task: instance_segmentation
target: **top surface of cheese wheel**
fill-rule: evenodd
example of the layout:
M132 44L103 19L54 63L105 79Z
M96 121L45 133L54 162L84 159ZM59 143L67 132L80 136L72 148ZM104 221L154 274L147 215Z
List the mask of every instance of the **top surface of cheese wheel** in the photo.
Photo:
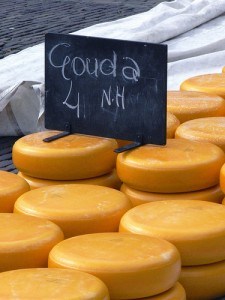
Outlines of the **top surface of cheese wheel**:
M57 224L63 231L66 238L81 234L96 232L118 231L119 223L122 216L125 212L131 208L131 203L125 194L121 192L111 188L95 185L71 184L69 185L64 185L48 186L30 191L18 198L15 204L14 211L21 214L29 215L47 219Z
M9 172L3 171L0 170L0 212L12 212L14 204L17 198L24 193L30 190L30 188L27 182L26 181L15 174Z
M189 121L182 124L177 128L175 135L176 138L180 138L204 142L209 142L214 144L218 146L224 151L225 151L225 117L211 117L209 118L202 118Z
M52 234L61 236L61 240L63 236L59 227L50 221L30 216L25 216L16 214L4 213L0 213L0 224L1 222L0 231L0 252L4 251L4 249L13 248L13 245L17 245L23 247L23 248L31 246L32 244L41 240L51 240Z
M193 119L207 117L221 116L225 116L225 101L222 97L215 95L200 92L190 91L168 91L167 96L167 107L168 111L174 114L179 120L182 123Z
M225 208L223 205L199 200L185 200L181 201L177 200L170 200L164 201L153 202L137 206L130 210L121 218L120 231L147 235L166 239L175 245L180 252L183 265L198 265L211 263L223 260L225 259L225 253L224 249L225 245Z
M169 112L167 112L167 138L173 138L175 133L175 131L180 124L180 122L176 116Z
M59 269L40 268L38 269L28 269L16 270L0 273L0 279L1 283L0 288L0 299L38 299L43 300L50 299L83 300L108 300L109 296L107 288L104 283L94 276L86 273L73 270Z
M188 192L208 188L219 183L219 175L220 169L225 160L224 152L218 147L210 143L203 143L185 140L183 139L168 139L166 147L157 147L149 145L144 145L133 150L120 153L117 158L117 172L120 179L129 186L139 190L152 192L165 193Z
M171 244L164 240L138 235L118 233L100 233L94 234L83 235L64 240L54 247L49 255L49 267L68 268L84 271L95 275L103 281L109 289L111 298L120 299L131 299L137 297L144 297L161 293L172 287L176 282L180 272L180 257L176 248Z
M224 73L215 73L213 74L206 74L197 76L190 78L189 78L182 83L180 87L181 90L194 91L209 93L218 95L224 98L225 96L225 77Z
M16 167L23 173L32 177L57 180L71 180L89 178L103 175L109 172L114 168L115 164L116 155L113 151L117 146L116 141L112 139L90 136L74 134L69 135L49 143L44 142L43 139L54 135L60 132L56 131L47 131L35 133L21 138L13 145L13 161Z

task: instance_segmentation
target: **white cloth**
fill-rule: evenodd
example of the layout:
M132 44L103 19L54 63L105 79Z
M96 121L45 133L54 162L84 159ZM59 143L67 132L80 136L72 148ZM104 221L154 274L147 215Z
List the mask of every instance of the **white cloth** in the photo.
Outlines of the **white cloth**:
M146 12L110 22L98 24L78 31L73 33L83 35L139 41L157 43L166 43L168 47L168 90L179 89L180 83L186 78L201 74L221 72L222 68L225 64L225 0L176 0L171 2L164 2ZM3 117L3 112L6 108L7 104L18 101L17 94L20 101L24 97L24 102L22 106L25 111L21 114L19 105L14 119L19 120L23 123L21 115L30 114L31 105L26 104L30 96L30 89L34 89L33 97L37 104L33 106L37 111L34 115L38 118L30 128L22 129L26 134L30 131L37 131L43 128L42 118L43 108L44 59L44 44L40 44L29 48L0 60L0 124ZM8 135L2 132L0 125L0 135ZM24 86L21 93L20 85Z

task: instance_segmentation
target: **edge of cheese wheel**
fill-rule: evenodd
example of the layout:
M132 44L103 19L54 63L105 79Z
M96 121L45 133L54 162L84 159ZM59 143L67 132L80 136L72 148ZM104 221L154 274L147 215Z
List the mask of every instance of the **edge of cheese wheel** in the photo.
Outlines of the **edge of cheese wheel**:
M117 147L117 142L113 139L85 135L73 134L64 137L49 143L44 142L43 139L59 133L58 131L43 131L25 136L16 141L13 147L12 154L14 164L19 171L29 176L45 179L56 180L71 180L91 178L103 175L109 173L115 167L116 155L113 150Z
M224 98L225 98L225 87L224 83L225 81L225 77L224 73L215 73L211 74L205 74L189 78L182 82L180 86L180 90L195 91L203 92L218 95Z
M16 269L47 267L48 255L51 249L64 238L63 233L57 225L49 221L34 217L20 215L12 213L0 213L0 272Z
M80 299L85 300L109 300L108 289L102 281L93 275L78 271L65 269L36 268L34 269L23 269L4 272L0 273L0 279L1 283L0 288L0 299L35 299L44 300L48 299L61 300L61 299L68 300L76 300Z
M225 114L225 100L221 97L217 95L200 92L192 91L167 91L167 107L168 111L172 113L179 119L180 123L183 123L190 120L195 119L207 117L211 117L224 116Z
M221 261L221 262L199 266L182 267L181 273L179 281L182 285L186 291L187 299L194 300L211 300L225 295L225 284L224 286L225 278L225 261Z
M22 173L23 172L18 172L18 176L26 180L29 185L31 190L34 189L38 188L52 185L71 184L87 184L104 186L117 189L120 189L122 183L121 182L117 175L116 169L113 170L113 171L104 175L92 178L87 179L73 180L69 180L65 181L61 180L52 180L36 178L35 177L31 177Z
M72 184L68 185L63 185L49 186L33 190L19 197L16 202L14 208L14 213L42 218L52 221L60 227L64 233L65 238L83 234L99 232L113 232L118 230L121 217L132 207L131 202L125 194L117 190L111 188L95 185Z
M30 188L28 184L24 179L19 177L18 175L5 171L0 170L0 213L9 213L13 212L13 210L14 204L18 197L27 192L31 189Z
M217 185L210 188L198 191L193 192L179 193L155 193L147 192L136 190L130 187L123 183L120 190L127 195L133 206L136 206L148 203L150 202L166 200L198 200L207 201L217 203L221 203L224 197L224 195L220 188L220 185Z
M186 300L186 294L184 289L182 285L178 282L172 287L172 288L165 292L155 296L152 296L143 298L135 299L130 299L133 300ZM123 300L125 299L121 299L119 300ZM111 299L114 300L116 299Z
M159 201L137 206L128 211L122 218L120 224L119 232L124 232L136 234L140 234L164 239L175 245L180 253L183 266L189 266L207 264L217 262L225 259L225 207L220 204L205 201L195 200L170 200L166 201Z
M224 194L225 192L225 164L221 167L220 172L220 187Z
M167 139L167 145L163 147L157 147L150 145L145 145L129 151L117 155L117 173L122 182L135 189L142 191L160 193L174 193L189 192L209 188L218 184L220 169L225 161L225 154L219 147L213 144L193 141L189 141L184 139Z
M178 118L173 114L169 112L167 112L167 127L166 131L167 135L166 134L167 138L174 138L175 134L175 132L177 128L180 124L180 122Z
M188 121L180 125L176 130L175 134L175 138L180 138L194 141L207 142L212 143L216 145L222 149L224 152L225 150L225 117L211 117L209 118L201 118L193 120Z
M180 272L180 255L176 248L170 243L164 240L134 234L112 233L98 233L79 236L64 240L55 246L51 251L49 255L49 267L74 269L86 272L94 275L101 279L108 287L111 298L120 299L128 299L145 297L161 293L172 287L178 279Z

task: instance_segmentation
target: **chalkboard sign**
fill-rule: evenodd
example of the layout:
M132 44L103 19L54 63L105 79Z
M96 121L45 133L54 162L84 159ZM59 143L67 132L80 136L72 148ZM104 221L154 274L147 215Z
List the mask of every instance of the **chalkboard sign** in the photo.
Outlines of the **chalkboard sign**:
M167 80L167 46L156 44L89 37L74 35L53 34L48 33L45 40L45 86L46 91L45 104L45 125L47 129L65 130L66 123L70 125L71 132L128 140L144 144L148 143L162 145L166 144L166 102Z

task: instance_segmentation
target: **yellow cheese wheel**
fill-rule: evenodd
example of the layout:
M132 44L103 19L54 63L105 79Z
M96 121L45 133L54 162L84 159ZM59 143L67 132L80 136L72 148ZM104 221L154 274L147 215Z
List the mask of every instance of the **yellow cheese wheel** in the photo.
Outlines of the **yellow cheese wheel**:
M109 289L110 297L116 299L128 299L145 297L161 293L172 287L178 279L180 272L180 255L176 248L171 244L164 240L138 235L118 233L98 233L94 234L83 235L64 240L54 247L49 254L49 267L60 268L68 268L86 272L94 275L101 279Z
M13 211L14 204L17 198L24 193L30 190L30 188L28 184L25 180L21 178L17 175L9 172L3 171L0 170L0 213L9 213Z
M181 275L179 281L183 286L186 292L187 298L189 300L211 300L225 295L225 284L224 286L225 278L225 261L215 263L206 265L198 266L182 267Z
M63 234L60 228L55 224L47 220L43 220L38 218L9 213L0 213L0 220L0 272L16 269L46 267L47 265L48 255L53 246L63 240Z
M131 299L134 300L186 300L186 294L184 289L182 285L178 282L172 287L172 288L167 291L163 293L160 293L159 295L142 298L136 299Z
M225 207L220 204L205 201L195 200L171 200L163 201L153 202L137 206L130 210L122 217L120 225L120 232L126 232L151 236L165 239L175 245L179 251L181 255L182 264L187 266L207 264L220 261L225 259Z
M27 175L33 177L56 180L72 180L90 178L100 176L110 172L115 166L116 155L113 151L117 146L117 142L112 139L74 134L70 135L48 143L44 142L43 139L54 135L60 132L56 131L46 131L28 135L17 140L13 147L13 161L18 170Z
M219 183L219 175L220 169L224 163L225 159L225 153L218 147L210 143L205 143L190 141L182 139L167 139L167 145L163 147L157 147L149 145L144 145L133 150L120 153L117 157L117 173L122 182L135 189L143 191L161 193L177 193L194 191L211 187Z
M222 72L225 73L225 65L222 69Z
M98 185L105 186L117 189L120 189L121 185L121 182L117 175L116 168L112 171L104 175L92 178L87 179L73 180L69 180L65 181L61 180L50 180L37 178L26 175L21 172L17 172L19 176L26 180L30 187L30 189L34 189L51 185L68 184L85 184Z
M208 142L212 143L218 146L224 151L225 151L225 117L211 117L209 118L201 118L189 121L186 122L180 125L177 129L175 135L176 138L181 138L194 141L207 142Z
M14 212L18 213L47 219L55 223L63 230L65 238L71 237L77 235L96 232L103 232L118 231L119 223L123 214L131 208L131 203L125 194L121 192L111 188L95 185L71 184L69 185L65 185L49 186L33 190L19 197L15 203Z
M181 123L194 119L208 117L225 116L225 101L222 97L215 95L200 92L188 91L168 91L167 96L167 107L168 111L175 115Z
M104 283L96 277L86 273L73 270L42 268L35 268L33 269L24 269L5 272L0 273L0 299L34 299L45 300L49 299L60 300L91 300L89 299L98 300L109 300L108 290Z
M127 195L133 206L135 206L155 201L170 200L200 200L213 202L217 203L221 203L224 197L224 195L222 191L221 190L219 185L214 186L214 187L198 191L193 192L179 193L153 193L136 190L130 187L125 184L124 183L121 187L121 191Z
M208 93L220 96L224 98L225 98L225 77L224 73L215 73L213 74L206 74L193 77L186 80L181 84L180 88L181 90L192 91L196 91Z
M167 112L167 138L174 138L175 132L177 128L180 124L180 122L177 117L173 114L169 112Z

